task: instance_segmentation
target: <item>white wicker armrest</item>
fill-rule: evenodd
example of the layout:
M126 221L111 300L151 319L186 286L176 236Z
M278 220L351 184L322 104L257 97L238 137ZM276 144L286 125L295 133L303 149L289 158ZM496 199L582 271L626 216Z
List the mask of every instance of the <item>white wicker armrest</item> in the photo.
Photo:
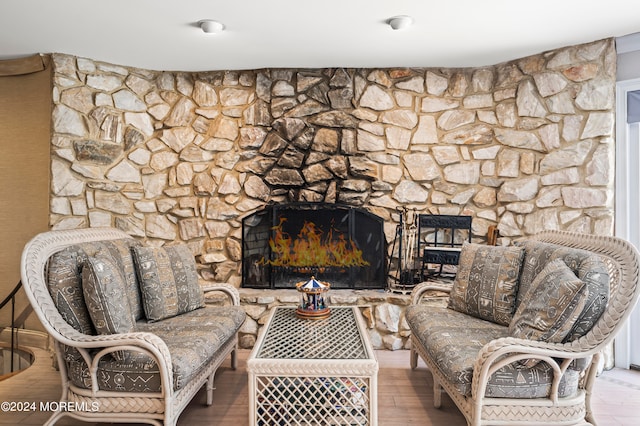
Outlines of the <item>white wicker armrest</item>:
M550 396L553 401L557 401L559 384L563 374L574 359L587 357L593 355L593 351L583 351L573 343L559 344L509 337L492 340L484 346L479 353L474 366L472 384L472 397L477 398L484 395L488 381L495 372L504 366L520 360L537 359L550 365L554 371L554 376Z
M153 333L145 332L138 332L102 335L89 335L83 334L70 327L60 330L61 334L57 341L77 349L90 369L92 391L95 395L99 390L97 375L98 363L103 356L114 352L127 350L143 352L152 358L157 364L161 376L162 394L169 395L173 393L173 368L170 354L165 342ZM92 354L88 349L97 349L98 351Z
M207 283L202 286L204 293L207 293L217 291L223 292L227 295L234 306L240 306L240 296L238 290L233 286L229 284L223 283Z
M421 299L426 296L425 292L432 291L437 291L447 293L447 294L451 292L451 285L441 284L437 284L426 282L418 284L412 291L411 296L412 297L411 304L415 305L420 303Z
M157 358L159 364L164 364L170 368L171 366L171 357L165 342L161 338L154 334L149 332L134 332L128 333L101 335L94 336L78 333L74 336L74 339L68 342L60 341L70 346L81 348L104 348L117 347L120 351L122 346L129 346L138 349L147 351L152 354L154 358Z

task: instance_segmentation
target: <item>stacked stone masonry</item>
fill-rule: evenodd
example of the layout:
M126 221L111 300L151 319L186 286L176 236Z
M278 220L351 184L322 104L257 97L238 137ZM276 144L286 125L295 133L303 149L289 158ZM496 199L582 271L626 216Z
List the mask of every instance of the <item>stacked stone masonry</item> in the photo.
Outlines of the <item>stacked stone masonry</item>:
M490 224L499 227L502 245L549 228L611 235L613 227L614 100L616 55L612 38L587 44L572 46L493 66L469 69L266 69L241 71L167 72L138 69L62 54L53 54L54 70L50 221L53 229L114 226L154 245L183 242L190 246L203 279L240 285L241 218L271 203L303 201L341 203L364 208L384 218L386 239L392 242L399 219L398 206L439 214L473 216L473 241L484 242ZM404 339L401 330L386 329L384 333ZM398 314L402 324L402 302ZM387 348L401 345L387 342Z
M408 349L410 344L410 330L404 316L404 310L410 303L410 295L394 294L371 290L341 290L329 292L329 306L358 306L367 326L374 348L391 350ZM240 337L239 345L244 348L251 348L255 343L259 329L267 322L271 307L283 305L296 306L299 302L299 294L294 290L264 290L240 289L241 303L247 313L247 318L239 332ZM212 303L220 303L222 298L218 297L208 301ZM433 303L442 303L443 298L439 298Z

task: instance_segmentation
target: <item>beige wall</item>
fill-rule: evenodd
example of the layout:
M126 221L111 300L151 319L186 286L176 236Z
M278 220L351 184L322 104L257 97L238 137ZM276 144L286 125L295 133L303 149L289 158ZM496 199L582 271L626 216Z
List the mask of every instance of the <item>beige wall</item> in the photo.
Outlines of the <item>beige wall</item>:
M20 280L20 256L24 244L37 233L48 229L49 193L51 93L51 65L40 71L18 75L0 76L0 299L4 299ZM19 292L15 310L18 314L29 304L23 292ZM11 308L9 304L0 314L0 327L9 325ZM42 326L32 316L27 323L27 328L38 329ZM0 73L4 63L0 61Z

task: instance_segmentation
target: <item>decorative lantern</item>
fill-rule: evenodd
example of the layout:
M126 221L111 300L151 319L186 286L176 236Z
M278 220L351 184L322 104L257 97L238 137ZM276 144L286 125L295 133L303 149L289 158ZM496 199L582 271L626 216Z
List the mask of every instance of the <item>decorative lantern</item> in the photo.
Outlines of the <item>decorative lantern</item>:
M297 291L300 292L300 304L296 310L297 316L301 318L318 319L327 318L331 313L326 301L326 294L330 288L330 284L326 282L321 282L317 280L312 276L310 280L306 282L297 282L296 287Z

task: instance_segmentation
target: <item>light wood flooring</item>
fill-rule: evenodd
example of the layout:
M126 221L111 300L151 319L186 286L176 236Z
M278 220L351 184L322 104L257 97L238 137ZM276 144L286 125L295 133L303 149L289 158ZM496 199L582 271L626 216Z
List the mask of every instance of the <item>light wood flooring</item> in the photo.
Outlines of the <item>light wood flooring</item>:
M379 426L390 426L412 424L425 425L462 426L466 424L463 417L449 398L444 394L441 409L432 408L432 382L430 374L422 362L416 370L409 369L409 351L376 351L380 365L379 378ZM214 404L209 407L205 405L205 396L202 390L182 414L178 424L185 426L240 426L248 424L248 406L246 360L250 352L242 349L239 354L239 367L235 371L230 369L228 359L218 371L216 378L217 389L214 393ZM595 415L599 426L640 426L640 372L615 369L604 373L596 381L593 403ZM46 352L35 349L36 363L25 371L0 383L0 401L35 401L57 401L60 395L59 375L51 366L51 362ZM37 411L16 413L0 412L0 425L42 425L51 413ZM93 425L66 418L56 424L62 426L83 425L88 426Z

